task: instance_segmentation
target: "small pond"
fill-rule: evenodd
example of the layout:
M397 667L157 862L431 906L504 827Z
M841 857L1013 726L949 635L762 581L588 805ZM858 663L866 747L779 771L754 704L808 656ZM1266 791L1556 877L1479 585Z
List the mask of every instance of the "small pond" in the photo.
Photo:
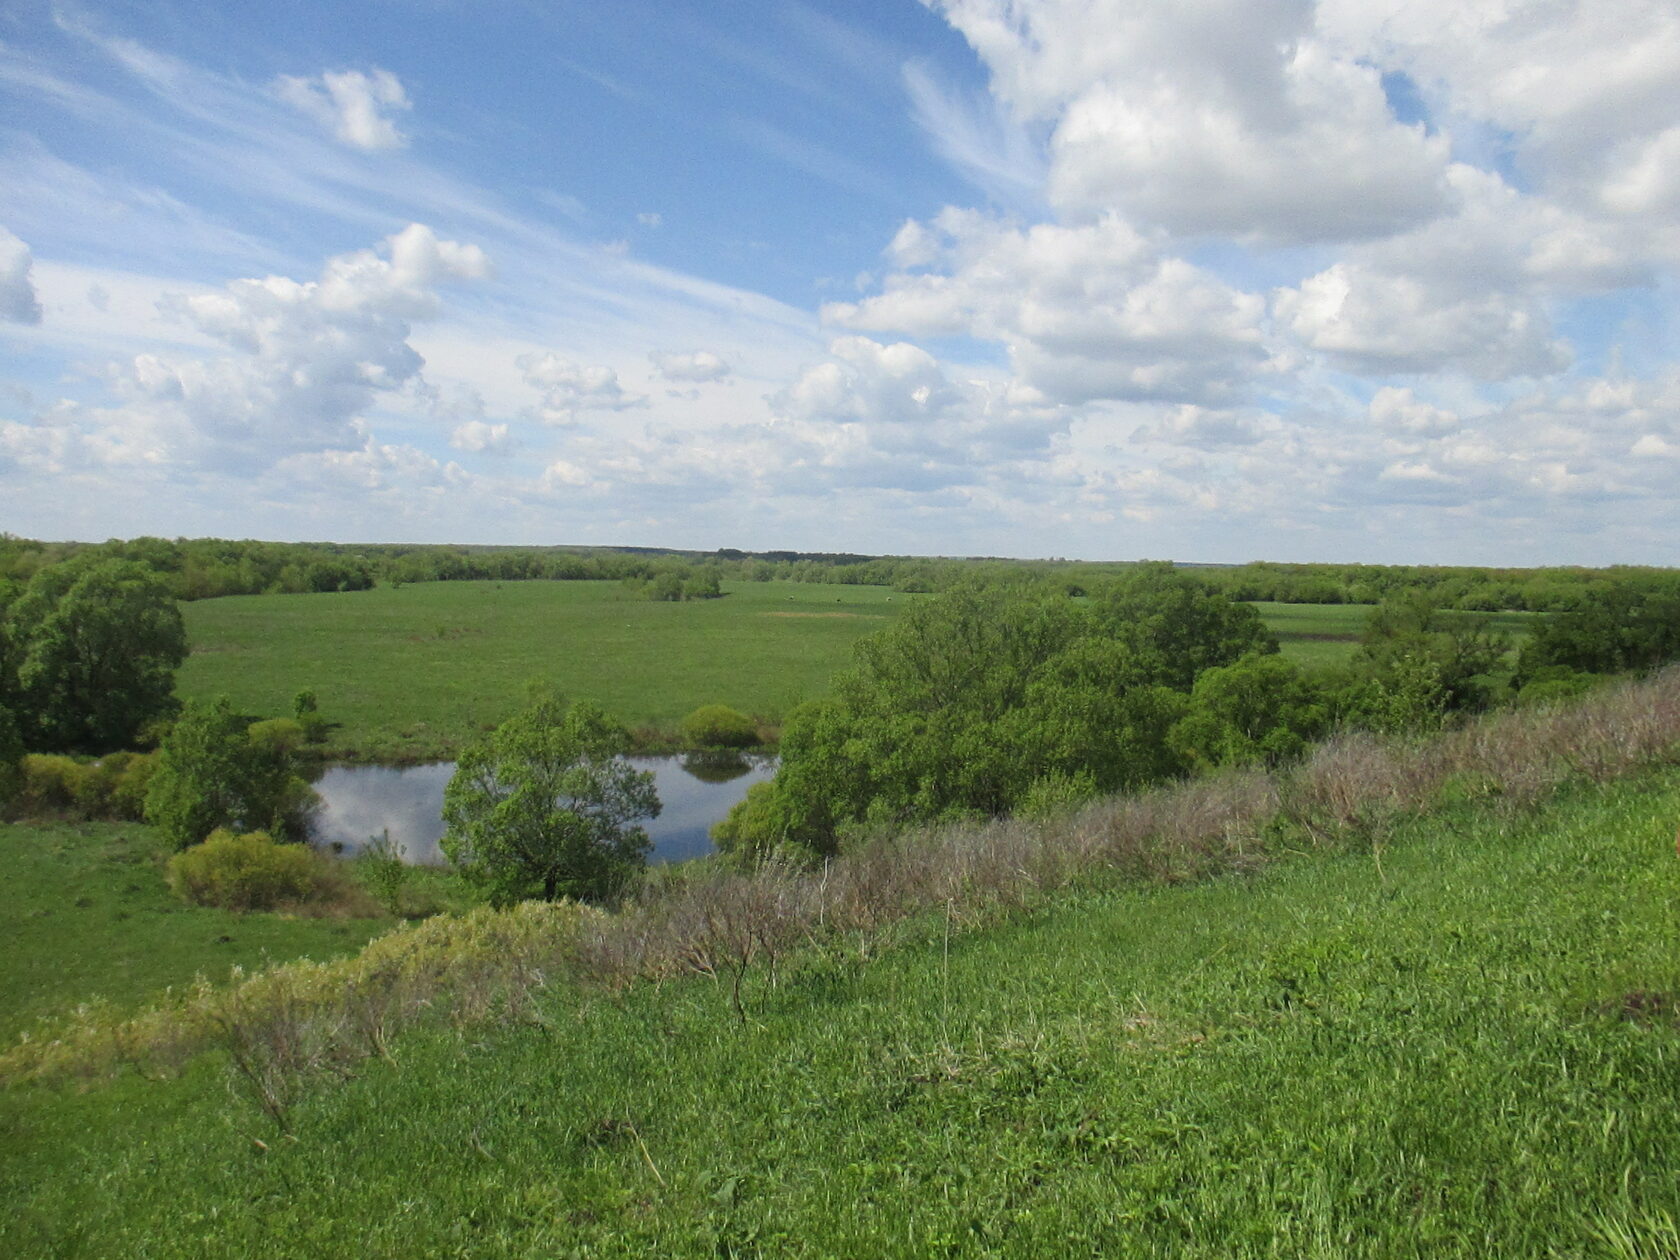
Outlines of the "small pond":
M454 763L443 762L409 767L337 766L328 768L313 784L323 803L310 838L321 847L353 855L370 839L387 832L411 864L439 864L445 862L439 844L444 828L441 816L444 789L454 772ZM776 758L764 755L692 754L628 758L635 769L653 772L662 810L659 817L643 824L651 840L650 862L671 862L712 853L709 827L724 817L752 785L770 779L776 770Z

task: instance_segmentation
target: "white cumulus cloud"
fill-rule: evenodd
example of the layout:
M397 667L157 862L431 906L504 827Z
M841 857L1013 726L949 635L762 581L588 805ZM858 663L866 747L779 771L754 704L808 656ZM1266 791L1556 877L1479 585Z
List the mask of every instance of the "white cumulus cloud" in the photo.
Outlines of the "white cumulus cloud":
M1021 115L1051 125L1049 199L1066 214L1093 215L1112 211L1179 234L1214 233L1262 241L1337 241L1385 234L1434 217L1448 202L1443 176L1450 150L1445 140L1393 117L1375 65L1318 37L1312 4L1301 0L1053 0L1029 5L1012 0L933 0L934 5L969 40L991 72L994 92Z
M519 355L515 361L527 384L541 392L541 401L535 410L535 417L545 424L566 427L579 423L581 414L588 411L618 412L647 406L647 396L629 393L620 384L616 370L602 365L581 365L549 352Z
M450 436L450 445L457 449L470 452L499 454L506 453L510 447L509 427L506 423L494 424L480 420L471 420L455 427Z
M824 308L825 318L844 327L932 336L961 334L1003 342L1022 384L1062 403L1100 399L1156 399L1210 403L1237 395L1267 357L1262 335L1263 298L1231 287L1180 257L1164 256L1146 236L1115 215L1084 225L1039 224L1024 229L974 211L947 209L929 223L909 222L899 231L887 253L903 269L887 277L881 295Z
M488 261L477 247L440 239L426 226L414 224L384 241L382 247L331 258L315 281L299 281L283 276L235 280L220 291L174 298L169 307L178 318L234 351L221 359L177 359L146 353L112 370L113 384L128 405L118 412L121 423L147 431L152 441L178 460L256 469L292 453L363 446L363 416L380 394L398 391L418 381L424 361L408 342L411 322L436 314L440 283L476 280L488 273Z

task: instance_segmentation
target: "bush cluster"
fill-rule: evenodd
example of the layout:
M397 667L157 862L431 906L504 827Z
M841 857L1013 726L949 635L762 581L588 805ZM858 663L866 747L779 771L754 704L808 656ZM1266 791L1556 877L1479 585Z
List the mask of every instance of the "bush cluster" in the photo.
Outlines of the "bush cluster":
M278 844L265 832L238 834L220 828L202 842L171 856L167 868L168 884L177 895L194 904L236 911L269 910L286 903L307 902L317 893L321 883L320 859L311 849L299 844Z
M93 761L57 754L29 754L22 757L10 803L11 812L21 816L64 814L80 818L134 821L143 820L145 796L158 764L157 754L118 752Z
M738 749L751 747L760 742L756 723L746 715L726 705L712 703L695 710L682 719L680 726L681 737L685 743L702 748L723 748Z

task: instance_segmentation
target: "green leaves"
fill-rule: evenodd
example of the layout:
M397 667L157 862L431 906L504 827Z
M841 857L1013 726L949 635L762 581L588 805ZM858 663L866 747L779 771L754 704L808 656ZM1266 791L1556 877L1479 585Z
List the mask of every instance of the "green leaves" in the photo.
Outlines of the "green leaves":
M760 852L790 840L823 855L835 850L837 829L862 821L893 823L1009 813L1018 808L1037 784L1071 776L1092 791L1112 791L1169 778L1184 766L1167 733L1191 706L1185 694L1198 674L1250 654L1275 653L1277 646L1254 610L1214 594L1165 566L1143 566L1083 601L1053 583L959 587L906 613L896 625L858 646L858 667L838 680L832 700L798 710L784 727L783 762L774 788L733 819L729 837L737 847Z
M180 613L164 582L140 563L91 557L63 562L40 571L8 612L6 633L15 662L16 685L29 744L40 748L99 753L129 745L144 724L170 712L175 670L186 656L186 637Z
M552 697L531 705L464 752L445 792L443 851L465 874L488 888L498 905L529 898L603 900L619 891L627 875L644 861L649 842L638 820L658 816L660 806L650 773L635 771L620 755L628 743L628 733L594 704L579 702L568 706Z
M220 826L247 831L265 830L302 840L306 814L314 799L313 791L297 776L289 747L283 742L253 738L245 718L233 713L225 697L208 706L189 705L163 742L159 766L150 784L145 806L147 820L159 827L179 850L199 842Z

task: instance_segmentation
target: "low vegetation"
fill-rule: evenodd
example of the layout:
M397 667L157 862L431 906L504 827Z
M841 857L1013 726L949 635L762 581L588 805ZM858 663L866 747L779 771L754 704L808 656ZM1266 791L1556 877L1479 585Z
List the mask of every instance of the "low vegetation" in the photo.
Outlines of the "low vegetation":
M7 895L0 899L0 931L7 942L5 967L0 967L0 1036L10 1039L42 1020L88 1004L114 1018L156 1002L165 989L190 985L198 974L224 981L233 966L254 970L303 955L323 960L354 951L397 922L362 894L345 903L313 906L309 915L243 914L183 902L166 884L166 861L173 851L154 829L130 823L92 822L0 823L0 869ZM446 894L429 871L417 873L422 889L434 902ZM359 907L367 918L348 913Z
M698 974L726 981L737 994L749 975L773 976L779 964L800 951L849 941L867 955L892 939L902 926L938 910L950 925L977 925L1083 887L1178 882L1259 869L1277 856L1310 851L1365 851L1379 870L1394 831L1408 819L1459 803L1481 802L1500 812L1527 810L1570 783L1610 783L1645 769L1680 762L1680 667L1647 680L1602 691L1568 708L1495 714L1425 741L1358 733L1326 741L1299 765L1269 771L1247 768L1099 802L1039 819L1013 819L883 835L813 870L771 861L748 875L715 866L657 884L613 914L585 917L581 931L543 947L570 962L564 974L607 989ZM0 1076L52 1075L86 1059L117 1066L106 1046L124 1046L129 1061L154 1071L143 1034L84 1022L25 1042L0 1059ZM558 977L551 968L533 968L531 981L542 986Z
M714 704L700 707L683 718L680 728L681 737L685 743L700 749L742 749L752 747L760 742L757 725L750 717L726 705Z
M302 844L278 844L265 832L238 834L220 828L200 842L171 856L167 869L171 890L195 905L214 906L233 911L272 910L285 906L307 905L317 900L331 870L328 860Z

